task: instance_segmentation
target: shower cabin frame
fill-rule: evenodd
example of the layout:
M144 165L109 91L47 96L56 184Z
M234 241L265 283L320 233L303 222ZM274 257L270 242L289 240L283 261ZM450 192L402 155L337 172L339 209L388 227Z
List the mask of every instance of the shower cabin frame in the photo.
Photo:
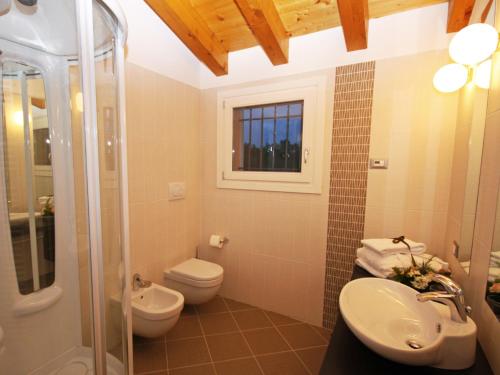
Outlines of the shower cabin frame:
M117 124L118 134L116 142L119 154L117 166L119 173L120 233L121 265L117 271L120 275L122 331L122 351L124 355L124 374L133 374L132 329L132 319L130 302L131 288L129 242L129 218L125 97L124 51L127 35L127 22L117 0L75 0L75 14L77 22L78 50L83 108L82 114L83 124L84 167L89 247L89 269L90 285L92 345L95 375L107 375L107 355L104 287L102 218L100 190L101 185L99 160L96 79L95 75L96 53L94 43L94 23L93 10L97 3L114 19L113 41L114 63L116 79L116 88ZM54 89L54 82L59 82L69 89L69 78L59 69L57 61L63 61L65 57L50 56L39 50L40 55L27 57L23 50L31 47L4 40L12 58L5 58L6 62L18 60L27 63L39 69L46 78L58 78L45 83L49 115L49 118L56 118L66 124L70 124L69 112L59 111L60 106L69 105L69 93ZM59 194L63 201L69 202L67 207L59 209L65 214L56 215L56 221L62 221L63 217L69 220L69 226L75 226L74 218L70 218L70 214L75 212L74 205L74 194L61 188ZM56 302L62 293L61 287L54 285L40 291ZM63 237L72 250L63 256L73 255L77 263L76 238L69 239L71 230ZM70 143L58 142L53 147L58 149L59 155L72 151ZM54 181L70 178L73 183L73 170L66 169L67 173L60 176L54 173ZM8 211L7 201L0 198L1 220ZM75 325L79 324L80 311L74 312ZM26 108L24 108L24 128L29 120ZM10 241L10 234L4 232L5 226L1 226L0 231ZM79 293L70 284L66 293ZM68 160L59 159L58 164L68 164ZM55 262L61 262L62 256L58 256ZM0 182L4 182L2 171ZM6 254L7 260L13 254ZM50 103L55 98L58 103ZM4 160L2 151L0 162ZM0 336L4 337L0 326ZM61 130L67 132L69 128Z
M100 193L99 161L96 95L94 30L93 23L93 2L86 0L75 0L79 48L79 59L81 66L81 82L83 105L84 138L85 156L85 170L87 185L87 203L89 231L92 309L93 334L92 338L95 357L95 374L106 374L106 340L104 309L104 280L102 258L101 206ZM122 300L122 320L124 324L123 331L126 335L123 339L123 351L127 353L127 360L125 364L125 373L133 374L132 320L130 299L131 279L130 274L128 185L125 99L124 48L127 36L127 26L126 19L116 0L99 0L115 17L119 26L116 30L117 34L114 43L116 69L118 88L117 93L120 164L121 242L123 267L122 284L123 293Z

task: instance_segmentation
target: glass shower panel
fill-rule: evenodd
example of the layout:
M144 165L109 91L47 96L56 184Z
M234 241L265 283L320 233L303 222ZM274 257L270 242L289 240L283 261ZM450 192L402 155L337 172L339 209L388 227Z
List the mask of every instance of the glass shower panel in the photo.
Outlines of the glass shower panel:
M121 360L127 336L126 330L122 324L121 308L123 283L122 240L121 232L122 228L121 217L121 186L119 141L118 94L117 67L115 63L115 45L114 22L103 9L98 2L94 1L94 28L95 62L96 97L99 163L103 260L104 287L106 330L106 346L108 352Z
M8 61L3 64L2 82L5 114L4 129L4 168L5 174L12 248L19 292L24 296L54 284L55 278L55 214L53 180L51 161L51 143L43 77L39 70L29 65Z

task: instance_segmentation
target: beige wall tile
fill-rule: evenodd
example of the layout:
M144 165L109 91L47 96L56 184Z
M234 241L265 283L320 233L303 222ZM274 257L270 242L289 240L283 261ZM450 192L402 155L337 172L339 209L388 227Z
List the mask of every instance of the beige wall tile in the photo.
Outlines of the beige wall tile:
M376 67L370 143L370 158L389 158L389 168L385 170L369 170L364 237L394 237L403 234L415 240L427 243L430 252L440 255L444 255L445 236L443 231L436 231L436 227L443 228L448 206L457 102L457 96L440 94L432 86L432 77L436 70L449 61L447 51L437 51L378 61Z
M200 235L200 186L199 117L200 94L198 90L133 64L126 63L126 86L128 151L131 257L132 272L139 272L142 276L159 284L163 283L163 270L194 256ZM186 198L182 200L168 201L168 182L186 182Z
M323 174L323 193L319 195L221 189L216 189L216 158L217 152L216 107L217 89L202 90L200 107L201 171L201 210L202 220L200 244L200 253L202 258L222 264L225 271L225 282L220 292L225 296L316 324L321 325L323 303L324 263L326 244L326 225L328 201L329 164L325 159ZM207 240L212 233L227 235L231 241L221 250L210 248ZM332 110L330 104L325 112L326 124L324 143L325 153L329 156ZM333 103L333 71L324 71L300 76L327 75L329 84L326 102ZM289 79L291 77L262 82L262 84ZM312 306L303 303L302 297L311 300Z

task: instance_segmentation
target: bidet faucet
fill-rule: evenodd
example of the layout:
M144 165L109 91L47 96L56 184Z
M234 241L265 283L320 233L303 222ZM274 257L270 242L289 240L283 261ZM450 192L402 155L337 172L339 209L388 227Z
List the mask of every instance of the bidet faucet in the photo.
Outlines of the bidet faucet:
M133 276L132 286L132 290L135 291L139 290L141 288L146 288L150 287L152 283L151 281L143 280L140 274L139 273L135 273Z
M420 302L432 301L444 303L450 308L451 319L456 322L463 323L467 323L467 316L471 310L470 306L466 306L463 291L459 285L451 279L443 275L435 274L432 278L433 281L438 283L444 287L445 291L435 291L417 294L417 300Z

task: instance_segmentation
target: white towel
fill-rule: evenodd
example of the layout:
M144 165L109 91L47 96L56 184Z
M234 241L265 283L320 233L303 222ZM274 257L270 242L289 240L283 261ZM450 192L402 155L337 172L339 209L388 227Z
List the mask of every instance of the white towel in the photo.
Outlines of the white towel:
M357 249L357 257L370 267L386 277L387 277L393 273L393 267L407 268L412 265L410 254L398 253L390 255L381 255L373 250L362 247L362 248ZM436 272L442 271L448 271L449 267L448 263L436 257L433 257L428 266ZM433 256L429 254L422 254L413 256L417 264L420 265L430 259Z
M380 278L386 278L387 276L379 272L375 269L368 265L366 262L359 258L358 257L355 261L355 265L356 264L367 271L374 276Z
M495 280L500 279L500 267L489 267L489 270L488 281L493 282L495 282Z
M371 249L384 255L401 253L408 252L408 248L405 244L401 242L397 243L393 243L393 239L363 239L361 242L364 246ZM426 245L423 243L418 243L408 239L404 240L410 245L412 254L420 254L426 252Z

